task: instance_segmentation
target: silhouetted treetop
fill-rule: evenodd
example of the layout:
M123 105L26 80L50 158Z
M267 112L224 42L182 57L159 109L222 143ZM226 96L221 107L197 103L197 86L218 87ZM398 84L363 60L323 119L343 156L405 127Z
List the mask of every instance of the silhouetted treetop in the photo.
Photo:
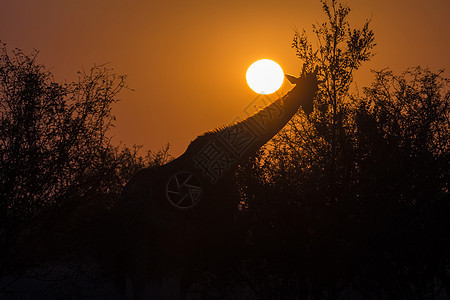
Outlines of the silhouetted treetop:
M38 51L27 54L18 49L9 52L3 43L0 48L0 292L3 288L2 277L11 274L19 274L32 267L50 260L57 260L68 255L80 255L80 248L88 244L92 252L98 251L97 246L107 234L104 230L111 210L120 196L123 186L136 171L146 166L162 164L171 159L167 147L160 151L149 151L145 157L138 153L139 147L129 148L112 144L108 131L116 120L112 112L112 105L119 100L119 94L126 87L125 76L119 75L106 65L93 66L90 70L78 72L76 81L68 83L57 82L46 68L37 62Z

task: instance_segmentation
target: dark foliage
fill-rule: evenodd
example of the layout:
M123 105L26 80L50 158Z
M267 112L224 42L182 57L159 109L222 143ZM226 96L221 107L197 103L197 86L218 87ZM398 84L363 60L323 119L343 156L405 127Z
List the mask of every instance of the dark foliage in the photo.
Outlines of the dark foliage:
M270 299L301 298L327 299L339 297L413 299L444 297L449 294L450 246L449 222L450 200L448 195L449 161L450 89L441 72L435 73L427 69L413 68L396 77L388 70L374 72L375 80L371 87L364 89L363 95L349 93L354 71L372 55L373 34L367 21L361 29L351 30L347 21L348 8L334 1L324 3L324 8L328 21L313 27L318 41L318 49L314 50L305 33L296 33L293 45L299 57L311 67L319 65L321 83L313 114L307 118L301 111L258 155L242 165L239 174L243 192L242 220L249 239L249 255L245 261L244 271L252 281L258 294Z
M116 75L113 70L105 66L96 66L86 72L79 72L77 81L70 83L56 83L50 72L36 62L37 52L26 54L19 50L9 53L2 43L0 50L0 291L7 291L10 286L30 269L74 257L82 257L84 252L102 251L102 245L108 237L108 228L112 222L110 211L121 194L123 186L135 172L145 166L163 164L169 160L168 147L158 152L149 152L144 158L138 154L139 147L130 148L113 146L107 134L115 119L111 112L111 105L118 101L117 95L125 86L125 77ZM39 274L32 274L38 279Z

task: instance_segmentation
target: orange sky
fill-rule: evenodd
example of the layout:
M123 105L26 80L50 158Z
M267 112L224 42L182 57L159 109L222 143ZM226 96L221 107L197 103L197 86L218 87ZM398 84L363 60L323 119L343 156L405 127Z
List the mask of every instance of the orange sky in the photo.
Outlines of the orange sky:
M33 48L40 50L39 61L50 69L58 80L72 80L79 69L108 62L119 74L128 74L128 85L136 91L124 91L121 96L122 101L113 107L117 120L113 142L123 141L127 145L138 144L155 151L169 141L172 146L172 153L177 156L184 151L189 142L202 132L230 122L237 116L242 116L242 110L257 96L245 83L246 68L256 60L267 57L278 62L287 73L298 73L301 64L291 46L294 26L300 29L306 28L309 33L313 22L324 20L319 0L298 1L185 1L103 0L0 0L0 40L8 45L9 50L16 47L29 51ZM450 0L419 0L347 0L347 4L352 8L350 19L354 24L360 24L367 18L371 18L377 44L375 57L357 73L358 87L371 82L370 69L388 67L398 72L409 66L424 65L436 70L450 67Z

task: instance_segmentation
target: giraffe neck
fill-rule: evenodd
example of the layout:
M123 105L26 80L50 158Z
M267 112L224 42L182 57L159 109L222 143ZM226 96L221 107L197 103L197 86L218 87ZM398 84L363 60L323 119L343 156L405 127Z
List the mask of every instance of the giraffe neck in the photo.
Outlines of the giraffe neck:
M308 108L312 106L312 102L315 92L315 88L310 88L302 82L297 84L290 92L249 117L232 125L208 132L198 137L189 146L185 153L179 159L188 161L192 163L194 168L199 170L203 177L208 177L214 183L230 170L231 168L244 159L254 154L283 128L296 113L301 105Z
M289 93L270 104L253 115L231 126L220 131L223 135L236 135L241 134L241 143L249 142L248 148L243 152L239 158L243 158L253 154L277 134L289 121L297 112L300 106L307 101L312 101L312 99L307 99L306 95L301 95L295 87Z

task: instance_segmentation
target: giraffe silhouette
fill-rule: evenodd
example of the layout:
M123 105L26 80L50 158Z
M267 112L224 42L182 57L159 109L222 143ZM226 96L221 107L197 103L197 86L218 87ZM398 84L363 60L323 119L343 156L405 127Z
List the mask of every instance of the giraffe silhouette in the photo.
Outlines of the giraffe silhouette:
M302 106L307 115L312 111L314 97L318 88L317 75L317 68L312 72L306 72L304 65L300 78L286 74L287 79L295 85L290 92L249 117L232 125L223 127L204 133L191 142L184 154L164 165L140 170L126 185L120 203L119 258L122 277L122 293L125 298L143 299L154 298L174 299L183 298L189 287L189 271L205 265L219 267L225 265L236 256L236 248L234 242L239 234L233 227L233 221L240 197L236 186L235 169L240 162L252 155L281 130Z

